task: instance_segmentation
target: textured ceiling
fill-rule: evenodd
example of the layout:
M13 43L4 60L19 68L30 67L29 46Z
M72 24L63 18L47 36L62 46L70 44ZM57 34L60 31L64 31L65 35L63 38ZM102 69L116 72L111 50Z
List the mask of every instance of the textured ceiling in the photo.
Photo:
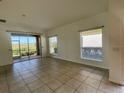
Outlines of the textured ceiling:
M107 4L108 4L108 0L2 0L2 2L0 2L0 18L5 18L8 22L10 24L17 24L21 26L29 26L36 27L47 30L47 29L51 29L61 25L75 21L80 19L83 18L90 16L106 11L108 7Z

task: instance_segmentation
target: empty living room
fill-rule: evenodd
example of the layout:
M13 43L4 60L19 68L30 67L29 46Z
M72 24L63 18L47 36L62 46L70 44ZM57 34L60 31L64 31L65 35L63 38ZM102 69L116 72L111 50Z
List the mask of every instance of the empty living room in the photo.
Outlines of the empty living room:
M124 0L0 0L0 93L124 93Z

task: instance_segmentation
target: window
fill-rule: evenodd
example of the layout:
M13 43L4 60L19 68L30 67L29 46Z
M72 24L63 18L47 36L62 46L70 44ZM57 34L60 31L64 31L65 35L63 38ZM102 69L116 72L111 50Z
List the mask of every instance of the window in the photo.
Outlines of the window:
M58 52L58 43L57 45L58 41L58 37L56 36L51 36L53 37L49 37L49 53L52 54L57 54Z
M101 61L103 60L102 45L102 28L97 28L99 29L95 29L81 32L80 34L81 44L81 58L84 59L92 60Z

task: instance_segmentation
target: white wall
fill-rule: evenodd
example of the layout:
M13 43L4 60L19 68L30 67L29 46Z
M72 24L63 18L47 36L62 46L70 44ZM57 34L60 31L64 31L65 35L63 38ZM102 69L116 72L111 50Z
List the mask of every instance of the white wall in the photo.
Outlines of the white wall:
M46 40L46 36L44 32L41 37L42 46L41 50L42 48L42 57L46 57L47 53L47 47Z
M5 32L8 30L13 31L20 31L31 32L35 31L36 32L41 32L42 33L42 31L39 31L41 30L35 28L33 29L34 28L29 28L16 26L12 26L4 24L0 24L0 66L5 65L12 64L13 62L12 57L12 53L11 48L12 50L11 39L11 34L9 32ZM43 50L45 49L43 48L42 48ZM44 55L44 50L43 53Z
M124 0L109 0L109 14L108 23L109 23L108 25L109 29L110 45L109 50L110 50L109 54L110 52L110 62L109 60L110 64L110 80L124 85Z
M9 49L11 49L10 36L10 34L5 32L4 29L0 29L0 66L3 65L11 64L12 62L11 50L10 52Z
M104 68L108 68L107 54L108 48L108 32L106 26L107 18L107 14L106 12L104 13L99 14L95 16L94 16L74 22L70 24L65 25L60 27L57 27L57 28L50 31L48 31L46 32L47 36L58 35L58 53L55 57L54 55L53 57L62 59L84 64L91 65ZM102 62L90 61L86 60L82 60L80 57L80 33L77 31L85 29L90 28L96 27L97 26L105 26L103 30L103 46L104 54L105 58L104 56L104 61Z

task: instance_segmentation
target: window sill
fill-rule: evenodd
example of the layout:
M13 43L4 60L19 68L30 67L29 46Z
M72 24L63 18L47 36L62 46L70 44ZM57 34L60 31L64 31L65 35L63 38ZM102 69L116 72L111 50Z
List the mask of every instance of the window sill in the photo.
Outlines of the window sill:
M49 55L53 56L57 56L59 54L55 53L53 53Z
M82 60L93 61L99 62L103 62L103 60L92 59L88 58L81 58Z

